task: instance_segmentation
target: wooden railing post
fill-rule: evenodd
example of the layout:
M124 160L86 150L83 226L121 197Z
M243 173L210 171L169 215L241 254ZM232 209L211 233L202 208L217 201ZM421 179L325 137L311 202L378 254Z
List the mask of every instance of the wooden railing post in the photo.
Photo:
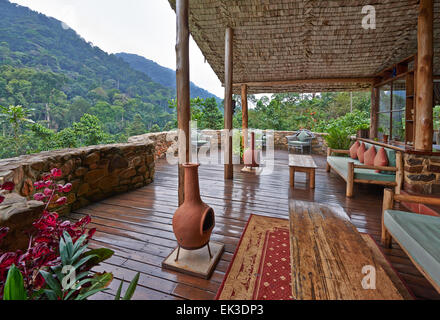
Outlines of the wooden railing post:
M371 104L370 125L370 133L369 138L372 139L377 138L378 130L378 122L377 113L379 109L379 88L377 87L372 87L371 94Z
M386 210L388 210L393 209L394 203L394 191L391 189L386 188L384 191L383 205L382 212L382 218L381 222L382 226L381 239L382 244L387 248L391 248L392 240L390 233L386 230L386 228L384 224L384 214Z
M329 146L327 149L327 157L330 157L332 154L332 150ZM326 163L326 172L330 172L331 171L331 167L327 161Z
M232 128L233 124L232 101L233 86L232 82L233 78L233 28L227 28L225 32L225 75L224 84L225 88L224 111L224 127L227 132L225 138L225 149L224 162L225 160L224 169L224 175L225 179L233 179L232 147Z
M432 151L433 135L433 46L433 0L420 0L418 22L418 43L417 70L416 74L417 78L416 85L416 119L415 150Z
M189 30L188 19L189 7L188 0L176 0L176 82L177 104L177 117L179 133L178 140L179 145L178 186L178 201L180 206L183 202L184 198L184 169L181 165L190 161L190 130L189 125L190 119L190 94L189 61Z
M400 194L401 193L404 177L404 171L403 156L401 152L396 152L396 169L397 167L396 176L396 182L397 184L395 188L395 192L396 194Z
M351 197L353 196L354 182L354 162L348 162L346 188L346 195L347 197Z
M245 150L248 146L248 107L247 90L247 86L248 85L244 84L241 87L241 92L242 112L242 126L243 142L244 148Z

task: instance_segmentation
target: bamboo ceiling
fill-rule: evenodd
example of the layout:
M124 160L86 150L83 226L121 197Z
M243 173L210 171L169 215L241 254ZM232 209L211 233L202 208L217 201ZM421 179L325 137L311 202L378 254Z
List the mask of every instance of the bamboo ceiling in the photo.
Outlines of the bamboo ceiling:
M190 6L189 24L191 34L208 62L222 83L224 79L224 46L225 30L228 26L234 29L234 65L233 84L302 79L323 79L372 77L382 70L417 52L417 0L331 0L327 1L309 0L189 0ZM289 85L272 84L268 85L255 84L248 87L248 93L304 92L362 90L370 87L369 83L350 82L334 83L313 81L309 83L297 83ZM435 48L434 67L434 74L440 74L440 0L435 0L434 17ZM366 5L373 5L376 10L376 30L362 29L362 7ZM234 93L240 93L240 87L234 86ZM171 6L175 10L175 0L169 0Z

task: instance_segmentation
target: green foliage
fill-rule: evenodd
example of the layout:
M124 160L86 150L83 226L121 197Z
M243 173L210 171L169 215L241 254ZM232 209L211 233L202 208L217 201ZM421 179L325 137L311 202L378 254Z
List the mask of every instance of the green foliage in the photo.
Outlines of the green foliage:
M220 110L214 98L209 98L205 99L199 98L190 99L191 117L191 121L197 121L197 127L202 130L207 129L217 130L223 128L223 115ZM173 110L177 110L177 101L173 99L169 101L169 108ZM175 127L177 127L177 122L175 122Z
M115 55L119 57L128 63L129 63L132 68L146 74L152 78L152 80L166 87L172 88L174 93L176 89L176 74L175 70L163 67L152 61L141 56L133 54L119 53ZM212 94L205 90L197 86L191 82L190 85L190 90L191 98L195 98L199 97L203 99L211 98L215 99L218 104L222 101Z
M127 135L130 136L134 136L144 134L148 132L146 127L144 123L140 114L136 114L133 121L127 128Z
M159 132L161 131L159 126L157 125L159 124L155 124L151 127L150 132Z
M122 299L123 300L130 300L132 297L134 293L138 283L140 275L139 271L135 276L130 283L124 296ZM121 294L123 283L123 281L121 281L121 283L119 287L115 296L115 300L121 300Z
M350 113L350 93L329 93L311 94L299 94L295 93L277 94L272 95L271 99L265 95L256 101L256 105L254 109L249 109L249 127L254 128L293 131L304 128L314 131L325 131L326 124L333 119L343 116ZM353 112L362 112L362 114L369 112L370 96L367 92L353 92ZM362 121L359 125L367 126ZM369 119L368 115L365 119Z
M71 299L80 300L84 300L90 296L106 289L113 279L112 273L97 273L93 274L90 270L90 265L86 264L95 258L98 263L106 259L108 254L100 258L96 255L96 251L92 253L85 254L87 249L86 239L87 235L82 235L74 244L68 232L64 232L63 236L60 240L59 250L61 259L60 265L50 267L48 271L40 270L40 273L43 277L47 285L43 291L46 297L50 300L67 300ZM72 269L75 271L72 278L68 278Z
M433 114L434 130L440 130L440 106L438 105L436 106L435 106L433 110Z
M361 129L368 129L370 126L370 117L368 112L364 111L355 110L354 112L347 114L339 118L328 121L321 121L321 132L327 132L328 134L325 138L329 147L335 149L342 149L347 150L350 146L350 136L356 134L357 131Z
M4 288L3 300L27 300L27 294L24 285L23 277L19 269L14 265L12 265L9 270Z
M84 40L71 29L65 30L59 20L46 17L31 10L2 0L0 4L0 18L2 22L0 36L0 105L25 105L30 113L28 118L56 132L70 127L86 113L98 117L104 131L120 138L134 119L136 114L140 114L147 128L156 123L161 127L174 118L167 107L168 101L175 96L173 89L165 87L155 82L143 72L136 71L120 58L108 54ZM30 152L29 148L23 146L15 150L14 155ZM5 139L9 134L4 122L2 127L4 134L1 142L11 142ZM72 145L71 141L67 145Z

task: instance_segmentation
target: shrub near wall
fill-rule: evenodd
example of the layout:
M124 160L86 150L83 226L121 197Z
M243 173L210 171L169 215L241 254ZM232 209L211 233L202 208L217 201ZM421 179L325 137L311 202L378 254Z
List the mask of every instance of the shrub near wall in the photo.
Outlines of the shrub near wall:
M152 182L154 177L154 143L129 143L125 144L119 144L92 146L82 148L61 150L45 152L33 155L27 155L15 158L0 160L0 181L13 181L15 185L15 191L30 200L35 192L33 183L38 180L51 169L55 167L61 169L63 175L60 183L67 182L72 183L72 190L69 194L67 204L60 209L58 213L66 213L73 209L79 208L113 195L144 186Z

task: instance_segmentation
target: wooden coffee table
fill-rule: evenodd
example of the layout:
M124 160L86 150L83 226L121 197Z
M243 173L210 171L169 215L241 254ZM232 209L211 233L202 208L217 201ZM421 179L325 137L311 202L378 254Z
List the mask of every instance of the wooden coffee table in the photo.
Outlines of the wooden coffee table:
M290 200L289 204L290 218L290 233L292 280L293 299L303 300L380 299L400 299L409 298L398 288L402 286L393 282L388 274L384 265L370 248L352 223L341 206L322 205L312 202ZM366 287L361 283L366 275L364 268L374 268L376 277L375 289Z
M295 172L303 172L307 174L307 179L309 180L310 188L313 189L315 188L315 170L317 167L312 157L308 155L289 154L289 160L290 180L290 184L293 188L294 186Z

